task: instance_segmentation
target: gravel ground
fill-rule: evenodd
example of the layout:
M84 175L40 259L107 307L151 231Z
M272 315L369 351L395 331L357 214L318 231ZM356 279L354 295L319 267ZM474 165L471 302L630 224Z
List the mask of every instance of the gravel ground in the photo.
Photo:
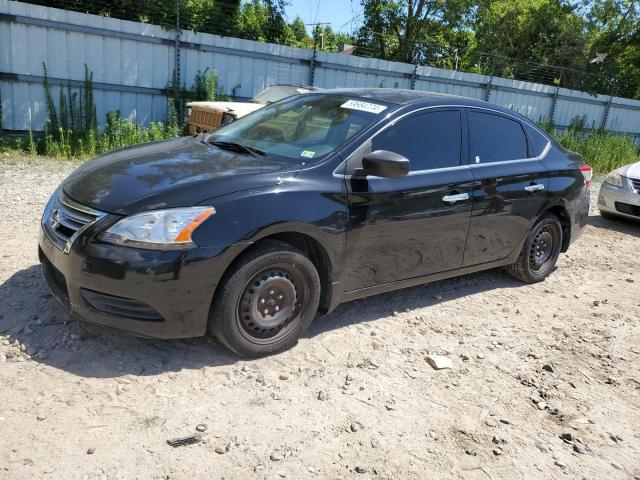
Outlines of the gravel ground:
M592 209L588 230L559 261L558 269L542 284L522 285L498 270L480 273L345 304L317 322L293 351L256 361L242 361L211 340L153 341L77 324L51 297L42 281L36 253L38 223L45 201L74 165L52 161L3 158L0 167L0 229L3 233L0 269L0 479L103 479L288 478L533 479L537 478L640 479L640 224L605 221ZM167 446L166 439L195 433L198 424L207 425L201 443L175 448ZM432 354L445 355L453 361L453 369L435 371L425 359Z

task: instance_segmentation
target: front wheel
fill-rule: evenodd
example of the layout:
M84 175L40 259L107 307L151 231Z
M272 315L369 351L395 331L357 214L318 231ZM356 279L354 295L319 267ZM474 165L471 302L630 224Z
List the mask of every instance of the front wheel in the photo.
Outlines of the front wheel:
M516 279L529 283L536 283L544 280L553 269L559 256L562 244L562 227L557 217L552 214L545 214L536 223L529 233L518 259L515 263L506 267L507 272Z
M313 321L319 304L321 286L319 275L314 265L307 257L287 243L267 240L239 260L223 281L214 301L209 322L211 333L235 353L245 357L258 357L283 351L292 347Z

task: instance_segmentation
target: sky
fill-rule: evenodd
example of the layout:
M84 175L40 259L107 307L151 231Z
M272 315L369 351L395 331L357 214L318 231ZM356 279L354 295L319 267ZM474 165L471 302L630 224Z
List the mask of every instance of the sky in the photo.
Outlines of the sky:
M330 23L334 31L351 33L352 30L358 28L362 19L362 9L360 0L288 0L289 4L286 8L287 21L292 21L296 16L300 16L305 23L327 22ZM311 31L311 26L306 28Z

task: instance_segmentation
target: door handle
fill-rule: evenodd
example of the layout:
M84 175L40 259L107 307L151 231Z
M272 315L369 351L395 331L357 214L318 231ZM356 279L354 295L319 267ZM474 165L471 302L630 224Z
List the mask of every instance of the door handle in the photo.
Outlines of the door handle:
M469 194L467 193L462 193L460 194L455 194L447 195L442 198L442 201L446 203L456 203L465 201L469 199Z
M530 193L531 193L544 190L545 188L546 187L542 184L533 184L524 188L524 190Z

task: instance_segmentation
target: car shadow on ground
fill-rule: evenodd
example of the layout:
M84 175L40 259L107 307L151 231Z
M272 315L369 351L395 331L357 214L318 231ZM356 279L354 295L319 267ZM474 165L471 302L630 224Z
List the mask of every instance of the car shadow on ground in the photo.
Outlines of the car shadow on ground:
M455 301L460 298L484 292L490 290L521 287L525 284L512 278L501 269L494 269L443 280L364 298L339 305L333 312L323 317L318 318L308 331L305 337L311 337L330 330L342 328L351 325L371 322L392 315L396 312L405 312L428 307L445 302Z
M34 361L87 378L112 378L126 375L149 376L167 372L235 364L242 360L212 338L201 338L182 340L159 340L135 337L129 334L80 322L51 296L42 277L40 265L34 265L14 274L0 286L0 334L10 337L10 342L18 341L25 351L21 353L19 347L7 346L1 348L11 356L8 361L24 360L26 354ZM343 304L330 314L318 317L305 336L309 338L331 330L355 324L373 321L399 311L416 309L492 289L517 287L523 285L499 270L493 270L428 284Z
M588 224L595 227L605 229L612 230L637 237L640 237L640 219L636 221L636 220L624 218L623 217L605 218L598 214L588 216Z
M214 367L236 363L241 359L210 338L201 338L181 340L160 340L137 337L123 332L92 325L81 322L74 316L51 295L43 279L40 265L34 265L15 273L0 286L0 335L10 335L10 342L19 341L34 361L49 365L83 377L106 378L128 375L154 375L169 371L179 371L185 369L196 369L206 366ZM17 348L3 347L11 352L16 356Z

